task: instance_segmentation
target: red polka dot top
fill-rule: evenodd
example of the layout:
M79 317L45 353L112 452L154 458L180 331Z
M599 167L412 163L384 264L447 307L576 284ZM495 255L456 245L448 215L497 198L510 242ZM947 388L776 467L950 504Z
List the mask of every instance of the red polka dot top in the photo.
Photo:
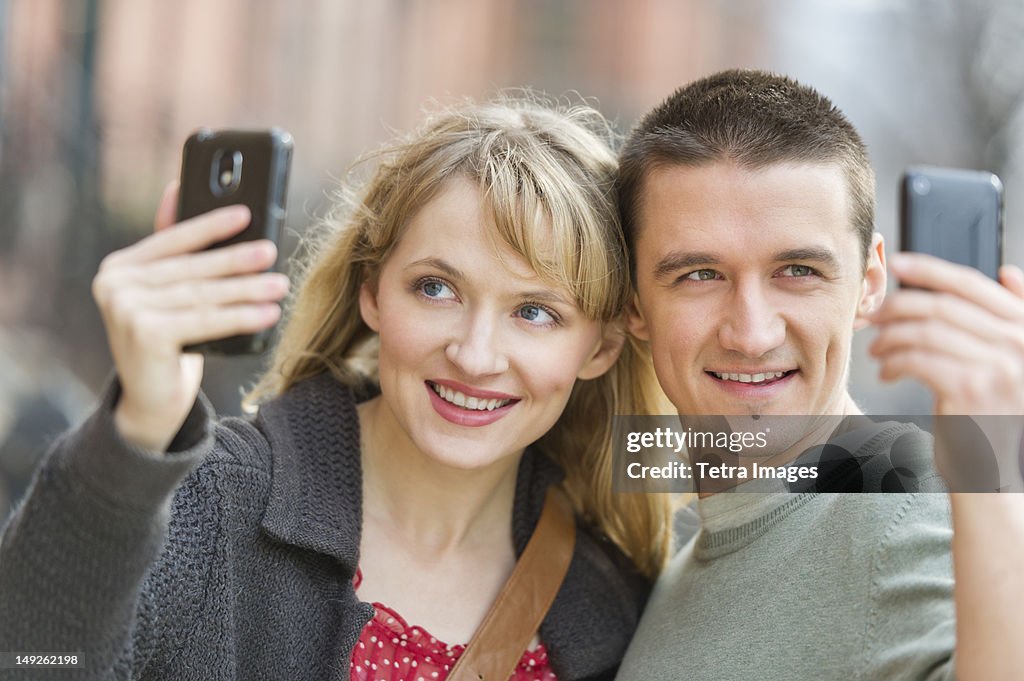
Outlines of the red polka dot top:
M365 626L353 651L350 670L350 681L443 681L466 648L465 644L451 645L439 640L421 627L409 624L396 612L383 604L374 602L375 615ZM556 681L545 647L542 642L536 649L525 651L514 672L509 681ZM358 570L353 584L358 591L362 576Z

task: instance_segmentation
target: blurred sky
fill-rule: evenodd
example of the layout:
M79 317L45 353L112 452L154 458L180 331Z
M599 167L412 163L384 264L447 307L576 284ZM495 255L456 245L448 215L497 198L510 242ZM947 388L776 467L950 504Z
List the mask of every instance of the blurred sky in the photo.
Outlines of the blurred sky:
M91 392L100 389L111 368L88 285L102 255L147 233L162 187L177 174L180 145L196 127L279 127L291 131L296 141L288 228L297 234L325 209L325 197L357 156L418 123L431 101L485 95L503 87L528 86L555 95L570 93L589 98L623 131L676 87L696 77L727 67L757 67L787 73L829 95L860 129L869 147L878 175L878 229L895 245L898 176L905 165L923 163L993 169L1003 175L1007 191L1005 260L1024 264L1024 213L1016 198L1024 195L1024 9L1019 1L977 0L722 0L215 0L0 0L0 322L9 340L0 349L28 384L62 364ZM872 413L918 413L929 409L925 392L910 385L879 387L864 352L870 330L856 344L852 375L853 395ZM258 369L258 360L212 361L206 385L221 410L237 411L238 386ZM43 361L18 358L29 345ZM20 389L6 371L9 395Z

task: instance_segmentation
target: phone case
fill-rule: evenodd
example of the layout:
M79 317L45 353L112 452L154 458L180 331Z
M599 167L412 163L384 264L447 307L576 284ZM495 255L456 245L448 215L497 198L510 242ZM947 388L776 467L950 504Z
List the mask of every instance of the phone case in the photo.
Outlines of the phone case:
M260 131L215 130L201 129L189 137L183 149L178 215L178 220L182 221L224 206L242 204L248 207L252 216L250 225L242 232L209 248L217 248L245 241L267 238L279 245L286 212L286 198L293 144L290 134L277 128ZM272 328L256 334L231 337L186 347L186 351L231 355L263 352L269 346ZM271 271L278 269L276 262Z
M903 250L928 253L952 262L977 268L991 278L996 279L1002 256L1002 231L1003 197L1002 183L996 175L982 171L929 167L911 167L903 175L901 197L901 245Z

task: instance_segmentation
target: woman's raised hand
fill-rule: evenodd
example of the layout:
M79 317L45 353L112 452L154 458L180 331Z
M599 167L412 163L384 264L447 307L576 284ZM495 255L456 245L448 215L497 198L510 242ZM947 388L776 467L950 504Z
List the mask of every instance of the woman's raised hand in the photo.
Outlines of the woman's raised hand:
M288 293L287 275L264 272L276 260L276 246L269 240L252 241L207 251L202 249L243 231L251 217L244 205L222 208L174 225L178 189L176 182L167 188L155 216L155 234L104 258L91 289L101 312L122 391L115 409L115 423L122 437L130 444L148 450L165 451L186 418L197 397L203 370L203 356L182 352L187 345L240 334L253 333L272 326L281 316L279 302Z

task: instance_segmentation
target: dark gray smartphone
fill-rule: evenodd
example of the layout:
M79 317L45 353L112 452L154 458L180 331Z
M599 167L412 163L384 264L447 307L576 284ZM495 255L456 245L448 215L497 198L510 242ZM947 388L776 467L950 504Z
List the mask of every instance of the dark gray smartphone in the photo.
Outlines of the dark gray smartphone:
M248 207L252 216L250 225L238 235L209 247L216 248L241 242L267 238L279 244L286 213L287 188L293 145L291 134L274 127L269 130L253 131L201 129L190 136L183 147L178 213L179 222L224 206L242 204ZM228 355L258 353L264 351L269 346L272 329L255 334L236 336L188 346L185 351ZM277 270L277 263L270 269Z
M907 168L901 181L901 249L931 254L952 262L976 268L995 280L1002 260L1003 186L997 175L981 171L921 166Z

